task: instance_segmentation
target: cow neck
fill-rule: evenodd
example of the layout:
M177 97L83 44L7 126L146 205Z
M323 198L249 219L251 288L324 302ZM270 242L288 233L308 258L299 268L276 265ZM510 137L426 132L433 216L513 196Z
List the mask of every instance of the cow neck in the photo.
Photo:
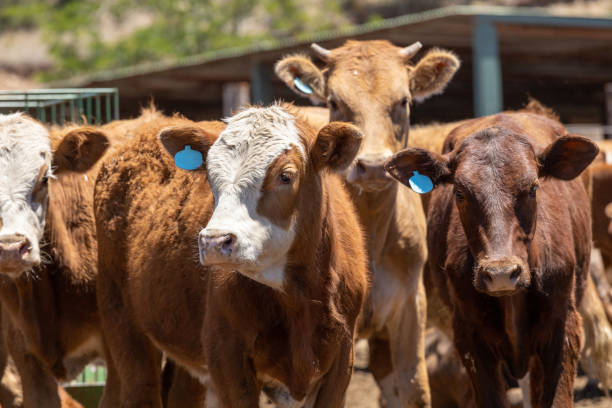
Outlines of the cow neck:
M45 247L42 248L51 259L51 263L44 265L43 269L59 271L70 281L77 284L90 283L95 279L97 260L97 243L95 235L95 222L93 216L93 194L95 178L95 174L80 174L68 172L59 174L55 180L50 180L49 187L49 199L44 236Z
M310 188L317 188L316 183L320 186L320 194L312 194L313 199L308 204L312 211L306 216L302 216L297 226L298 233L290 252L289 263L286 269L288 284L283 298L286 305L285 311L289 328L289 343L291 348L293 373L288 387L300 393L305 392L312 379L317 377L321 370L316 351L320 346L319 334L322 327L327 329L346 328L346 323L337 309L331 294L336 293L335 287L339 280L335 273L332 254L335 250L333 214L324 176L322 183L315 182ZM312 214L320 214L317 221L313 222ZM292 260L299 260L293 264Z
M506 350L506 359L512 374L517 378L522 378L528 369L527 364L527 359L526 336L528 336L528 318L526 300L526 293L519 293L514 295L502 297L499 300L503 315L505 336L508 342L509 350Z
M357 187L349 186L349 190L360 220L360 222L366 234L368 250L372 259L383 248L392 222L395 218L396 204L398 189L398 183L393 182L389 187L381 191L373 192L360 191Z

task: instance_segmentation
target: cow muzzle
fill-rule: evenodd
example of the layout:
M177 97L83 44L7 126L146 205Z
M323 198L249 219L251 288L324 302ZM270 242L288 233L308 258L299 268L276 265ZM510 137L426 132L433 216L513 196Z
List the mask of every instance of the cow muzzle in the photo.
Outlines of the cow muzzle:
M358 157L348 171L346 179L348 183L355 185L366 191L378 191L383 190L390 186L393 182L393 178L385 171L384 166L385 161L392 155L389 151L389 154L362 155Z
M200 261L203 265L208 265L230 263L231 260L237 249L237 237L232 233L215 230L205 230L200 231L198 242Z
M476 268L474 278L474 285L477 290L491 296L506 296L514 294L530 285L530 279L528 269L521 260L515 257L510 258L492 259L487 259L480 262Z
M17 274L38 264L40 262L32 255L32 246L30 240L23 235L19 234L14 234L10 235L0 236L0 273L13 274Z

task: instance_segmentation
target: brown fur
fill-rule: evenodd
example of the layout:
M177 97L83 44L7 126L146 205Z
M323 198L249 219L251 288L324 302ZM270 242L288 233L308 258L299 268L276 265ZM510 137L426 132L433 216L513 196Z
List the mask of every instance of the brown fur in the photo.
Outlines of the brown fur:
M588 369L589 376L596 378L604 384L609 384L612 373L608 349L612 348L612 338L610 338L612 318L612 292L605 276L603 268L600 274L597 269L591 268L591 274L596 286L587 285L584 302L589 302L579 308L585 329L583 356L583 363ZM606 202L605 193L612 191L612 170L608 181L605 170L612 167L605 164L604 152L609 146L604 140L597 143L601 150L599 155L581 176L591 200L593 225L592 229L594 244L606 248L606 242L611 241L609 246L612 251L612 236L605 231L606 222L603 215L602 204ZM444 140L450 131L467 121L417 126L411 130L409 145L441 153ZM428 300L428 322L440 327L447 335L451 335L447 309L437 295L430 274L426 272L424 276ZM528 104L518 112L528 112L541 114L553 120L558 120L558 115L552 110L534 99L530 99ZM426 194L421 196L426 210L431 194ZM602 320L601 312L602 306L608 320ZM442 390L447 388L432 383L432 388L437 387ZM430 381L437 381L438 377L432 377ZM593 183L597 186L593 194ZM607 199L612 200L612 194ZM460 406L460 401L454 401Z
M13 282L2 276L0 284L0 297L4 313L11 319L4 319L4 330L8 347L21 377L24 390L24 405L28 407L51 406L75 406L75 402L57 385L57 380L65 380L67 375L75 375L74 369L97 357L104 357L98 349L80 357L80 361L68 372L63 362L67 355L92 336L102 337L96 303L96 281L97 249L93 217L93 188L99 165L94 164L107 147L106 134L110 137L111 148L107 150L107 154L118 144L127 138L132 122L123 121L99 128L70 125L64 128L52 128L51 137L56 179L49 179L49 201L44 239L48 243L42 249L50 258L31 274L25 274Z
M371 338L380 354L391 353L390 357L381 360L393 362L389 369L372 369L379 384L386 383L382 391L389 404L399 404L403 406L426 407L431 406L424 354L426 300L421 278L426 256L424 215L419 197L411 191L395 183L386 176L382 167L384 156L403 148L408 141L410 122L410 105L413 100L422 100L432 95L440 93L459 67L459 61L453 53L434 48L414 65L399 53L401 49L386 41L347 41L343 46L331 50L324 68L320 71L306 55L289 57L278 62L274 70L285 84L299 94L293 83L296 76L311 87L314 93L308 97L315 103L326 103L329 108L329 120L355 123L364 132L364 140L357 160L347 172L347 185L366 233L373 288L366 304L360 325L360 336ZM372 172L361 176L356 180L351 176L359 173L359 159L372 163Z
M326 172L318 175L311 166L290 165L301 180L295 188L285 192L275 205L260 202L259 212L280 211L274 221L284 226L284 219L291 214L297 215L297 237L289 253L285 293L278 292L232 271L202 267L197 260L197 235L213 213L213 199L204 171L185 172L176 168L157 140L157 134L167 126L201 126L183 119L173 118L141 127L135 140L106 161L96 184L95 198L100 257L99 302L103 323L115 365L109 374L120 377L122 407L143 406L159 407L159 349L190 371L204 376L207 366L221 404L230 407L256 407L263 382L256 376L263 374L284 382L295 399L306 397L313 379L320 385L316 407L340 406L352 366L352 343L356 320L366 288L365 260L359 227L351 205L337 176ZM273 163L268 174L280 171L298 158L290 152ZM314 142L314 130L303 124L298 127L306 141ZM274 182L271 175L263 189L271 189Z
M414 169L423 170L438 186L432 194L428 226L429 265L436 285L453 313L454 342L469 375L478 407L506 406L504 384L500 372L502 361L515 378L522 378L529 369L531 382L531 400L535 407L571 406L574 379L581 338L580 316L576 310L583 294L590 253L590 226L588 198L581 180L563 181L549 176L565 178L576 177L596 155L597 148L585 138L558 138L564 134L562 126L548 118L526 113L506 113L473 120L455 129L446 140L444 157L409 148L390 161L387 169L402 180ZM505 172L498 181L506 189L527 187L515 183L533 173L540 175L538 198L525 198L515 215L506 214L504 219L488 220L478 208L483 200L497 197L498 190L481 195L491 181L481 178L488 167L501 162L484 162L469 158L499 151L504 154ZM482 265L488 262L489 248L497 248L501 231L491 232L493 228L505 228L520 222L521 228L512 227L508 247L522 265L517 288L513 295L498 297L489 296L480 279ZM464 191L464 185L470 185L479 194ZM558 167L561 157L568 157L563 168ZM537 207L537 227L530 214L536 214ZM567 156L564 149L570 149L574 154ZM523 141L509 143L517 138Z

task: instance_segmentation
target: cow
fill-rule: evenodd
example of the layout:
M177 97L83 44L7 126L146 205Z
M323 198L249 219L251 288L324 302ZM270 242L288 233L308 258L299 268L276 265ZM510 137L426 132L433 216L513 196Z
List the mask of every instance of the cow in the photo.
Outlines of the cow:
M159 407L159 349L207 385L206 400L207 407L256 407L262 389L282 407L306 406L340 407L352 372L353 346L357 318L367 291L367 265L363 236L355 211L338 174L352 162L360 146L362 133L352 125L334 122L317 132L289 105L277 104L267 107L251 107L228 119L227 123L199 124L178 117L140 128L135 139L105 161L97 181L94 196L99 252L98 302L113 363L108 372L121 382L121 407ZM186 148L199 152L207 165L193 171L179 170L171 158Z
M430 178L434 184L428 217L428 264L436 285L452 312L454 344L470 378L477 407L507 407L502 368L518 380L529 374L532 404L536 407L572 406L574 380L581 343L581 319L577 309L583 295L590 260L591 228L589 200L583 183L578 177L599 152L597 146L588 139L568 134L560 123L544 116L527 113L504 113L472 120L454 129L447 137L442 154L416 148L409 148L395 155L384 165L387 171L404 184L408 184L416 171Z
M338 120L355 123L364 133L364 141L357 157L344 174L345 183L350 193L366 233L372 287L360 324L360 336L371 339L371 362L390 361L393 367L371 364L370 367L381 389L388 407L431 407L431 401L424 354L426 307L426 300L422 280L422 270L427 257L425 241L425 218L419 197L387 176L383 168L384 160L407 145L410 122L410 105L414 100L421 101L433 95L441 93L460 65L458 58L450 52L434 48L416 64L409 62L422 46L418 42L404 48L397 47L386 41L348 41L342 46L329 51L316 44L311 45L315 55L325 63L321 70L306 55L294 55L283 58L275 66L275 72L287 86L300 95L308 97L314 103L325 103L329 110L329 122Z
M88 361L103 354L95 297L95 242L93 238L93 222L90 211L92 202L94 164L104 153L109 143L107 137L93 127L71 127L61 134L51 134L41 124L22 113L0 115L0 298L3 316L3 331L8 349L14 361L23 386L23 403L25 407L76 406L75 402L59 387L57 380L67 380L76 376Z
M592 255L593 261L589 269L590 273L585 290L585 295L579 307L584 329L584 340L581 363L589 377L599 380L604 388L610 388L612 384L612 291L596 258L601 256L598 249L593 248ZM612 184L612 166L605 164L606 152L610 145L601 140L598 144L600 153L590 166L582 173L581 177L591 198L593 242L598 248L609 248L612 255L612 236L607 234L603 207L607 196L612 200L611 188ZM409 146L421 148L438 153L442 153L443 145L447 135L456 127L466 122L466 120L449 123L438 123L417 126L411 129ZM428 301L428 324L432 323L436 326L443 329L447 335L452 336L452 330L448 317L448 311L437 294L427 269L424 275ZM552 110L531 97L526 106L518 111L541 114L558 121L560 117ZM421 195L427 214L427 204L432 194ZM459 406L465 406L464 402L458 401ZM437 389L443 388L436 384Z

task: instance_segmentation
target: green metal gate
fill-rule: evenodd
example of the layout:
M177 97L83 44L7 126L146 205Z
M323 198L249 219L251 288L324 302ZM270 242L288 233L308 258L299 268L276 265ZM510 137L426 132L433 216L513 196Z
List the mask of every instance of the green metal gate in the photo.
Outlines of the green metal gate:
M23 111L36 118L43 123L57 124L62 125L67 122L76 123L101 124L119 119L119 97L117 88L66 88L62 89L38 89L23 91L0 91L0 113L8 113L18 111Z

